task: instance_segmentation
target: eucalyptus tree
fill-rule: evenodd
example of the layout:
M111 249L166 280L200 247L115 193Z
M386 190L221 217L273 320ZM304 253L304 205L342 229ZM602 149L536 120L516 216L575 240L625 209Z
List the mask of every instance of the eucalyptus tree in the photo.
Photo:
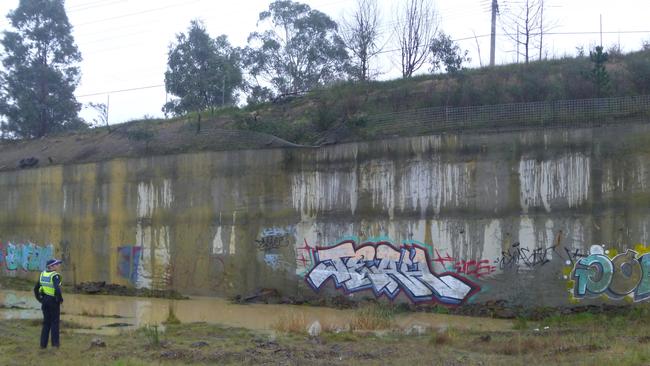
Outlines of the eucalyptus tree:
M206 110L229 105L235 104L237 100L237 93L243 82L238 50L231 46L224 34L213 40L202 23L197 20L192 20L187 32L176 35L176 42L169 45L167 69L165 73L165 83L166 91L176 97L164 105L163 110L167 113L178 115L196 111L200 129L201 113Z
M455 74L463 69L463 63L471 61L471 60L468 56L468 50L461 50L460 46L448 35L441 31L438 35L431 40L430 48L431 54L431 72L444 71L450 74Z
M64 6L64 0L20 0L17 8L9 12L7 17L13 30L4 31L1 43L3 47L2 60L4 70L0 72L0 112L5 118L2 127L4 134L16 138L27 138L44 136L51 133L88 127L77 114L81 108L74 95L80 76L78 64L81 60L81 55L73 39L72 30Z
M248 40L249 44L245 52L245 66L252 78L253 90L248 100L259 100L262 93L265 98L275 94L290 94L307 91L317 86L345 78L349 65L349 60L344 43L338 33L337 23L320 11L311 9L308 5L288 0L277 0L270 4L268 10L260 12L258 25L262 26L261 31L250 33Z

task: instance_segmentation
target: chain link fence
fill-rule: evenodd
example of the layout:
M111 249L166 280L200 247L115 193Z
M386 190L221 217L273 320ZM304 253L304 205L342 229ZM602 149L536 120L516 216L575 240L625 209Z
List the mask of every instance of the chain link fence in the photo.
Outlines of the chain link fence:
M642 96L539 102L463 107L445 107L427 108L365 116L365 126L368 137L395 136L411 136L440 133L450 131L479 130L503 130L578 126L606 124L632 120L650 116L650 96Z

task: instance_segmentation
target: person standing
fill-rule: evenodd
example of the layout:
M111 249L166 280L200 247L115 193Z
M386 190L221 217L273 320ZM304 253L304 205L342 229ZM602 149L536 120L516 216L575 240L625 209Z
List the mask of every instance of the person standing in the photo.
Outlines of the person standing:
M63 302L63 299L61 290L62 278L58 271L62 261L57 259L51 259L46 262L46 269L40 274L39 279L34 288L34 293L38 301L42 304L41 307L43 314L43 321L40 342L41 349L47 348L48 340L51 333L51 346L58 348L60 345L59 338L60 306Z

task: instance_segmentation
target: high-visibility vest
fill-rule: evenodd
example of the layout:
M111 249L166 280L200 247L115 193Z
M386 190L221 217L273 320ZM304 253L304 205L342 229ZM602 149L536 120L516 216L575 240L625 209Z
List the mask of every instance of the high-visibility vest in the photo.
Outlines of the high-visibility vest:
M47 271L43 271L40 276L40 292L50 296L55 296L55 289L53 281L53 277L57 275L61 276L57 272L53 271L49 272ZM63 284L60 276L60 281L59 285Z

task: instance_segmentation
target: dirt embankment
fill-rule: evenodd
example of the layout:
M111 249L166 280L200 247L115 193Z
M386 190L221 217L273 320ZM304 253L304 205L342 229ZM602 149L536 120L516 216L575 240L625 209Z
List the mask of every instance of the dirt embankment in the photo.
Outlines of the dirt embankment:
M0 171L39 168L58 165L95 162L113 159L205 151L218 151L244 149L256 149L297 146L274 136L254 132L224 129L224 121L216 119L203 121L199 130L194 124L185 120L153 121L139 121L113 126L109 130L105 127L91 129L86 131L20 141L8 140L0 141Z

